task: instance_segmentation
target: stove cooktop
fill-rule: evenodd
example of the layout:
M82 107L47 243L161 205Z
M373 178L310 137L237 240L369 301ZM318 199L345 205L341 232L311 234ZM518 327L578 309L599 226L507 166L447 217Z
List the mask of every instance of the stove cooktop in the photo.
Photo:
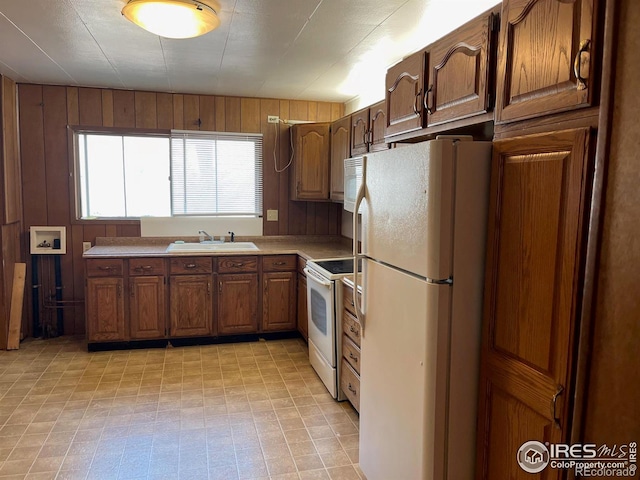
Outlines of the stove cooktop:
M314 261L315 264L333 274L350 274L354 272L353 265L353 258L346 258L344 259L324 260Z

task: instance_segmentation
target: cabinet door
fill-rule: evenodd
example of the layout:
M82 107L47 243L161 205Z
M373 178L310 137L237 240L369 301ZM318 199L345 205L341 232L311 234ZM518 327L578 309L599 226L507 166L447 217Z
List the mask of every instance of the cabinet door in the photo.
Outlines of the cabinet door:
M185 275L183 276L172 276L170 280L170 335L179 337L198 336L208 336L213 334L212 327L212 315L213 301L211 293L211 283L212 279L210 275Z
M386 97L387 121L386 136L396 135L420 129L424 126L424 114L422 97L425 80L424 76L427 68L427 54L421 51L414 54L388 69L386 76Z
M123 292L123 278L116 278L105 277L101 278L87 278L86 308L87 316L87 334L89 342L114 341L121 341L126 340L125 327L125 316Z
M293 184L291 190L292 200L329 200L329 173L330 163L329 152L330 136L329 131L330 127L329 123L294 125L291 133L294 137L294 175L292 175Z
M490 31L493 24L494 14L486 14L475 19L434 43L429 52L431 65L429 84L425 100L425 106L427 110L427 127L487 112L488 108L490 62L489 53L493 50L490 45Z
M594 5L597 0L576 0L570 1L548 0L505 0L502 5L502 14L498 63L496 121L500 123L570 110L591 104L594 91L593 84L595 62L591 57L594 51Z
M305 275L298 273L297 276L297 329L306 341L308 338L308 323L307 300L307 280Z
M369 151L372 152L389 149L389 145L385 141L386 126L387 122L386 115L386 103L384 100L369 107Z
M331 176L330 199L334 201L344 201L344 160L351 157L350 147L351 137L350 130L352 117L348 116L331 123Z
M531 477L516 463L516 455L522 443L532 440L552 443L566 441L568 437L569 401L573 394L567 390L571 377L571 355L574 345L574 327L580 289L580 257L584 227L586 175L589 155L589 131L584 129L517 138L494 142L490 212L489 218L483 323L482 362L479 396L478 464L476 471L479 479L525 479ZM558 479L563 470L547 468L544 479Z
M227 334L256 333L258 329L257 311L258 303L258 274L227 274L218 276L218 313L217 317L218 327L218 333L222 335Z
M353 156L360 155L369 152L368 143L369 121L369 109L368 107L351 114L351 152Z
M287 331L296 329L296 272L280 272L276 273L263 273L263 304L262 327L262 331Z
M129 305L130 339L152 339L161 338L165 337L166 317L165 286L165 280L164 276L139 276L130 278L130 300Z

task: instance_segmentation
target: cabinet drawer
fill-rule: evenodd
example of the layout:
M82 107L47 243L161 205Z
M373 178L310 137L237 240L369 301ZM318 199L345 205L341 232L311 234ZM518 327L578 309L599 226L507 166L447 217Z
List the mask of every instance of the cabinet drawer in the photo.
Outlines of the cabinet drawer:
M267 272L278 271L292 271L296 269L296 263L297 255L271 255L269 256L263 256L263 271Z
M123 266L124 262L123 259L90 259L86 261L86 275L89 277L107 277L122 276L124 270Z
M347 362L344 358L342 361L342 372L340 384L341 389L357 411L359 411L360 389L360 378Z
M218 273L257 272L257 256L238 256L234 257L223 257L218 260Z
M343 334L342 343L342 354L346 361L352 366L356 373L360 374L360 357L361 353L360 348L353 343L347 336Z
M164 275L165 271L165 260L161 258L138 258L129 260L129 267L128 271L130 276L153 275Z
M212 257L181 257L179 258L172 258L170 262L170 274L185 274L208 273L212 272Z
M343 317L342 325L343 331L355 344L355 345L360 346L360 325L357 319L352 315L348 312L345 311Z

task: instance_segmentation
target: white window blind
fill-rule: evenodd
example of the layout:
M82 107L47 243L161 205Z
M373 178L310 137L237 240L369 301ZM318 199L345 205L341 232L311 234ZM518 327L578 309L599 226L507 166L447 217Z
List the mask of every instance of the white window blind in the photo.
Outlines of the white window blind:
M263 191L262 134L244 134L213 132L171 131L171 205L172 215L234 215L261 216Z

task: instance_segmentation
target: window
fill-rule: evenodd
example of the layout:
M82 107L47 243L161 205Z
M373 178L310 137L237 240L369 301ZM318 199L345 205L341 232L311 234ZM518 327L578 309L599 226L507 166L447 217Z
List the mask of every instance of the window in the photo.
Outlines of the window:
M137 218L143 216L208 215L262 216L262 136L255 134L174 131L163 135L141 134L115 134L111 132L78 132L75 136L78 182L79 217L84 219L101 218Z
M219 133L214 135L197 132L172 132L171 141L171 202L173 215L249 215L258 216L262 214L262 135L254 135Z

